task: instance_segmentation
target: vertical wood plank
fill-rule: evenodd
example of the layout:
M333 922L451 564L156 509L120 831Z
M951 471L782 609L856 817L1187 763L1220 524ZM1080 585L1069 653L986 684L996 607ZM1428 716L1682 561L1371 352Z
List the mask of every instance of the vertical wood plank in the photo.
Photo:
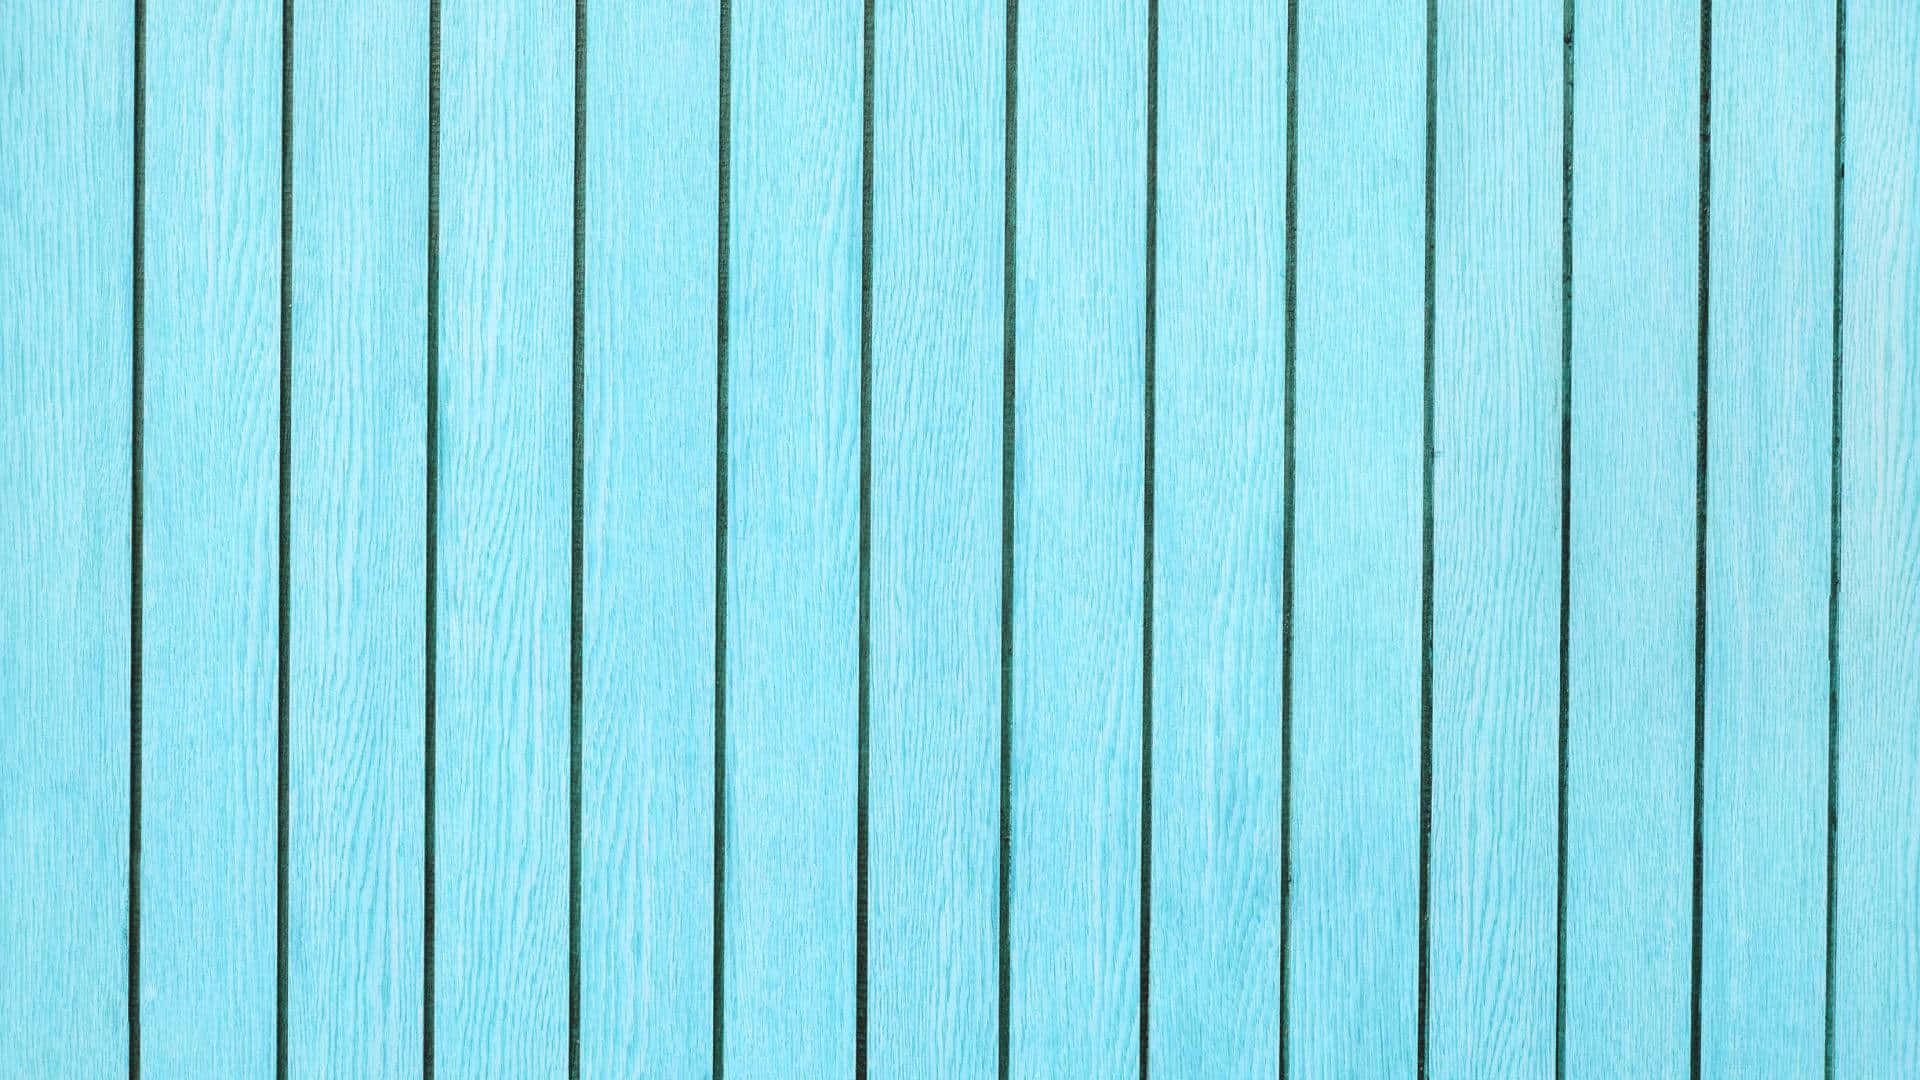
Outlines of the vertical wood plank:
M260 1075L272 1070L276 1043L277 615L281 50L281 5L263 0L171 0L147 8L143 712L144 716L141 975L143 1068L153 1075Z
M1012 741L1011 1073L1018 1076L1115 1078L1137 1075L1140 896L1141 669L1146 5L1142 0L1114 0L1091 7L1062 0L1031 0L1020 9L1016 390L1015 537Z
M581 1075L697 1076L710 1067L712 864L714 485L716 222L717 5L704 0L663 4L590 3L587 107L585 541L582 836Z
M1655 0L1577 5L1572 216L1572 351L1565 955L1565 1072L1568 1077L1677 1076L1688 1068L1690 1042L1696 440L1699 46L1698 7Z
M568 733L573 11L559 0L445 0L442 11L439 460L436 764L435 1069L445 1076L560 1075L567 1061Z
M845 3L828 12L765 0L737 3L734 10L728 409L727 722L726 1066L729 1077L832 1075L851 1071L854 1035L854 917L858 659L857 650L861 107L861 10Z
M0 214L0 416L0 474L7 482L0 506L0 734L0 1002L0 1075L110 1077L127 1068L126 990L129 512L131 87L133 27L128 5L93 5L77 12L33 4L9 12L0 36Z
M1415 1068L1419 901L1422 439L1426 22L1423 11L1391 0L1348 4L1301 4L1298 30L1295 561L1291 948L1288 1037L1292 1076L1406 1076Z
M1548 1075L1554 1063L1557 836L1561 450L1562 13L1560 6L1497 0L1439 5L1436 97L1434 346L1431 817L1427 1064L1431 1076Z
M990 1076L996 1062L1002 534L1006 22L1001 0L890 0L876 5L875 41L870 654L870 1067L875 1075L922 1077Z
M1284 389L1285 6L1269 2L1162 0L1160 23L1156 389L1152 933L1149 1034L1151 1072L1167 1076L1248 1076L1270 1074L1278 1065L1281 764L1281 695Z
M1834 14L1831 1L1782 6L1753 0L1722 0L1712 15L1707 511L1707 625L1700 1040L1702 1071L1709 1075L1816 1074L1823 1068L1827 780L1832 301Z
M1920 80L1920 9L1868 0L1847 3L1846 39L1844 360L1838 645L1838 819L1834 941L1833 1063L1835 1076L1920 1075L1920 813L1920 560Z
M294 8L293 190L289 637L290 808L287 1057L290 1076L412 1077L421 1071L422 815L422 704L424 688L425 290L428 21L424 4L357 8L302 2Z

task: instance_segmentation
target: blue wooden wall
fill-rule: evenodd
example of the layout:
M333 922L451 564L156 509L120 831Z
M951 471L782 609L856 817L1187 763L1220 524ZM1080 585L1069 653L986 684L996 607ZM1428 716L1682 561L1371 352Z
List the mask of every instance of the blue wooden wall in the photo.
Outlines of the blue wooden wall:
M1920 9L1908 0L833 0L67 0L0 11L0 1077L1848 1077L1920 1077Z

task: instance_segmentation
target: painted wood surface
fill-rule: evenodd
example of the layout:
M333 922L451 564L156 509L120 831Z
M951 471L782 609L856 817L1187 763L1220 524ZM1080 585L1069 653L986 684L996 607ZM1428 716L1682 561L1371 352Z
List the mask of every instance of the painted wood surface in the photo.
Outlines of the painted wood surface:
M280 437L281 10L261 0L182 0L152 6L145 29L143 504L140 682L142 720L140 1046L142 1069L150 1075L258 1075L272 1070L276 1056Z
M569 6L549 0L445 0L439 12L438 250L437 467L434 739L434 979L429 1019L435 1075L526 1076L563 1074L568 1056L570 402L574 25Z
M1831 991L1833 1069L1838 1076L1899 1075L1920 1072L1920 790L1920 517L1920 80L1920 10L1857 0L1847 5L1845 67L1843 305L1840 430L1838 611L1834 629L1836 774Z
M1920 1070L1920 663L1918 19L1886 1L1330 4L887 0L806 10L765 0L337 6L257 0L101 0L0 18L0 620L0 1076L724 1076L1901 1076Z
M718 76L717 7L690 1L594 6L588 12L584 337L585 354L582 836L579 1030L581 1075L687 1077L704 1074L711 1060L713 700Z
M1159 10L1157 309L1154 483L1152 993L1148 1009L1149 1064L1157 1075L1266 1075L1279 1065L1281 738L1284 369L1285 10L1276 4L1165 2Z
M130 11L102 6L79 15L36 5L8 14L0 37L0 296L0 550L0 836L0 1014L0 1074L11 1076L118 1076L127 1069L129 622L129 528L133 56Z
M848 1074L853 1053L857 724L858 515L861 378L860 321L861 11L847 4L829 14L783 3L743 0L733 6L728 250L727 436L726 701L725 1068L734 1077Z
M1572 170L1570 199L1568 536L1563 984L1563 1050L1567 1077L1681 1076L1689 1069L1692 940L1696 499L1698 260L1674 256L1698 247L1700 22L1697 9L1658 1L1609 7L1579 5L1573 30Z
M1712 1075L1819 1074L1824 1059L1828 677L1832 351L1834 18L1831 3L1777 5L1734 0L1713 6L1708 259L1706 521L1706 618L1702 921L1699 1027L1701 1070Z
M1107 1078L1138 1074L1144 407L1145 2L1098 4L1036 0L1019 10L1015 411L1012 750L1009 1068L1012 1075Z
M423 770L426 363L422 317L425 310L426 179L429 24L424 6L349 8L305 3L295 8L291 132L294 185L291 205L289 383L288 777L287 1064L288 1076L416 1077L421 1069L423 904Z
M1434 74L1437 113L1433 171L1434 312L1431 330L1430 833L1424 1068L1429 1076L1547 1075L1555 1057L1556 852L1560 578L1562 73L1562 12L1542 5L1488 0L1440 6Z
M869 705L870 769L867 1061L872 1074L912 1077L991 1076L997 1058L1001 738L1006 674L1003 631L1003 470L1012 451L1004 425L1005 100L1007 35L1003 5L982 0L905 0L875 5L873 64Z
M1295 466L1292 661L1292 792L1286 1062L1290 1076L1407 1076L1416 1066L1421 798L1420 739L1426 19L1392 0L1345 5L1299 4L1295 66Z

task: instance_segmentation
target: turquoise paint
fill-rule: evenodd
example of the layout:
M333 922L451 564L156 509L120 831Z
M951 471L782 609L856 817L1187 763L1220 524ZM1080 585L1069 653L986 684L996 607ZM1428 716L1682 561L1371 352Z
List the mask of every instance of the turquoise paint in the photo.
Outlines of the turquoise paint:
M1819 1072L1890 1077L1920 1070L1916 528L1915 18L1895 4L1853 0L1840 72L1833 5L1713 7L1705 682L1694 681L1702 22L1693 4L1574 5L1572 132L1565 131L1563 6L1437 2L1433 296L1425 294L1427 21L1417 5L1298 5L1292 282L1288 282L1288 5L1159 0L1159 86L1149 84L1147 0L1084 5L876 1L868 56L861 9L730 5L727 399L719 391L719 5L588 3L582 69L571 4L443 2L439 295L428 296L429 7L294 6L291 118L283 117L280 4L153 0L146 7L142 678L130 687L133 9L122 2L0 25L0 546L0 1071L0 1075L117 1076L128 1068L128 691L142 702L140 1061L145 1076L293 1074L420 1077L429 1029L440 1076L564 1075L572 1045L586 1077L714 1072L714 781L725 785L725 1067L736 1076L992 1076L1005 1043L1010 1075L1137 1076L1142 1034L1154 1076L1249 1075L1289 1075L1405 1076L1417 1066L1422 971L1431 1075L1681 1075L1698 1032L1704 1076ZM856 999L862 316L870 314L870 774L865 1044ZM1432 902L1420 911L1423 328L1433 314ZM435 891L426 896L427 305L439 305ZM585 79L580 463L573 474L574 79ZM580 484L581 787L569 789L572 495ZM575 797L581 832L579 999L570 1002L568 837ZM1147 474L1147 191L1156 192L1152 475ZM287 489L279 458L282 255L289 271ZM1703 771L1700 984L1693 984L1695 764ZM1560 604L1567 614L1565 853L1559 847ZM288 810L286 966L278 964L277 811ZM716 549L719 408L726 407L727 560ZM1829 688L1836 699L1833 911L1828 912ZM1152 705L1151 816L1142 804L1144 705ZM727 711L726 775L715 777L715 694ZM1562 474L1562 328L1573 412ZM872 146L863 143L863 63L873 70ZM421 979L430 899L434 926L431 1008ZM284 630L289 743L276 742ZM1283 621L1288 521L1293 534L1291 636ZM1152 701L1141 644L1152 574ZM292 180L291 247L280 248L282 182ZM1705 700L1705 759L1694 759L1695 693ZM871 308L862 312L862 239L871 236ZM1148 177L1148 107L1157 106L1157 176ZM1295 410L1287 427L1289 285ZM1150 570L1142 495L1155 492Z
M712 3L597 5L589 11L585 303L586 388L582 846L593 855L582 866L581 1075L695 1076L710 1062L714 597L717 11Z
M568 651L573 19L567 6L547 1L444 0L441 30L438 531L436 647L435 980L432 1010L436 1076L555 1076L566 1068L568 881Z
M1292 866L1288 1046L1291 1076L1408 1076L1414 1070L1419 907L1422 427L1424 276L1424 229L1425 17L1398 17L1404 4L1299 4L1297 99L1296 451Z
M727 679L726 1073L743 1078L850 1074L852 1067L854 898L860 389L860 9L844 4L829 16L784 3L743 0L732 11L732 154L729 243Z
M126 1070L129 526L130 284L132 20L120 9L70 13L37 5L9 14L0 36L0 299L0 551L0 821L0 1001L0 1073L25 1076L120 1075Z
M422 1030L424 601L426 369L422 317L428 303L425 276L428 18L422 6L364 8L303 4L295 8L291 326L289 663L288 1076L418 1076Z
M1683 1076L1689 1067L1694 763L1695 475L1696 433L1698 261L1672 255L1698 247L1699 11L1654 1L1611 10L1584 4L1576 24L1572 262L1572 425L1570 487L1566 968L1567 1077Z
M1920 10L1856 0L1847 5L1844 368L1841 495L1840 614L1838 625L1838 810L1834 1061L1838 1075L1896 1075L1920 1072L1920 860L1916 860L1916 820L1920 820L1920 617L1920 352L1920 141L1920 90L1911 74L1920 67Z
M1160 31L1158 298L1156 376L1152 1003L1149 1016L1150 1065L1157 1076L1266 1075L1279 1064L1280 743L1282 626L1285 10L1280 4L1161 2Z
M875 1076L991 1076L996 1059L999 734L1003 340L1005 6L985 0L912 0L875 5L873 196L870 766L869 1062Z
M1020 26L1016 376L1015 569L1013 598L1012 799L1010 1069L1019 1076L1114 1078L1137 1075L1139 980L1142 530L1144 364L1146 7L1141 1L1085 6L1059 0L1022 5Z
M1815 1073L1822 1067L1824 1039L1825 822L1827 803L1827 649L1831 435L1834 22L1830 3L1785 7L1737 2L1715 6L1710 252L1706 713L1704 944L1701 995L1702 1068L1718 1076L1759 1072Z
M279 416L280 11L273 4L194 1L153 7L147 29L144 521L141 688L144 732L141 961L142 1067L152 1075L260 1074L272 1068L275 1046L276 735Z

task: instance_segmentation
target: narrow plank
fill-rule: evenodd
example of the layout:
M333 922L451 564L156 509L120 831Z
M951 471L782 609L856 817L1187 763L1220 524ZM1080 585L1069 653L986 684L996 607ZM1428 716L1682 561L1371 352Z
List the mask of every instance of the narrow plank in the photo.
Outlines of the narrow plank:
M829 13L765 0L737 4L733 12L728 444L727 683L726 1069L730 1078L850 1073L854 1046L854 919L858 661L857 652L860 370L861 10L845 3Z
M1700 1032L1702 1072L1709 1075L1816 1074L1823 1068L1827 780L1833 204L1834 11L1831 1L1779 6L1756 0L1724 0L1712 15L1707 508L1707 611Z
M1920 564L1920 81L1920 8L1860 0L1846 5L1843 408L1837 669L1838 826L1833 937L1833 1067L1835 1076L1920 1076L1920 829Z
M1420 784L1421 539L1426 31L1425 14L1389 0L1342 5L1299 4L1297 83L1297 234L1293 728L1288 1047L1290 1074L1301 1076L1407 1076L1415 1069L1418 964Z
M281 5L260 0L179 0L147 11L143 656L143 796L141 982L143 1068L152 1075L262 1075L272 1068L275 1053L276 921L280 244Z
M573 11L555 0L445 0L441 14L440 353L436 720L434 1068L443 1076L558 1075L567 1067L568 713L573 74Z
M0 747L0 996L0 1075L109 1077L126 1070L129 484L132 12L120 4L74 13L37 5L11 12L0 35L0 221L0 414L0 474L8 478L0 506Z
M696 1076L710 1065L715 362L717 5L691 0L669 4L590 4L588 14L586 267L586 381L581 988L581 1075Z
M1268 1075L1278 1064L1282 776L1282 621L1286 28L1284 5L1250 0L1161 2L1159 21L1156 410L1151 984L1148 1025L1151 1072L1168 1077Z
M1137 1076L1140 895L1140 830L1145 207L1146 5L1143 0L1112 0L1092 7L1067 0L1031 0L1020 9L1016 422L1012 824L1010 1059L1013 1076L1113 1078Z
M290 805L287 1058L289 1076L412 1077L421 1071L422 817L422 708L424 677L425 309L428 22L425 5L359 8L303 3L295 6L293 161L289 639Z
M1430 1076L1548 1075L1554 1067L1558 768L1561 434L1562 13L1560 5L1478 0L1440 6L1436 63L1435 252L1433 381L1431 813L1426 1062Z
M874 72L873 333L871 369L869 1066L875 1076L977 1077L991 1075L996 1063L1001 654L1004 278L1006 6L998 0L911 1L876 5Z
M1699 13L1696 7L1658 0L1577 5L1572 213L1572 353L1565 953L1565 1076L1679 1076L1688 1068L1690 1036L1692 849L1697 312Z

